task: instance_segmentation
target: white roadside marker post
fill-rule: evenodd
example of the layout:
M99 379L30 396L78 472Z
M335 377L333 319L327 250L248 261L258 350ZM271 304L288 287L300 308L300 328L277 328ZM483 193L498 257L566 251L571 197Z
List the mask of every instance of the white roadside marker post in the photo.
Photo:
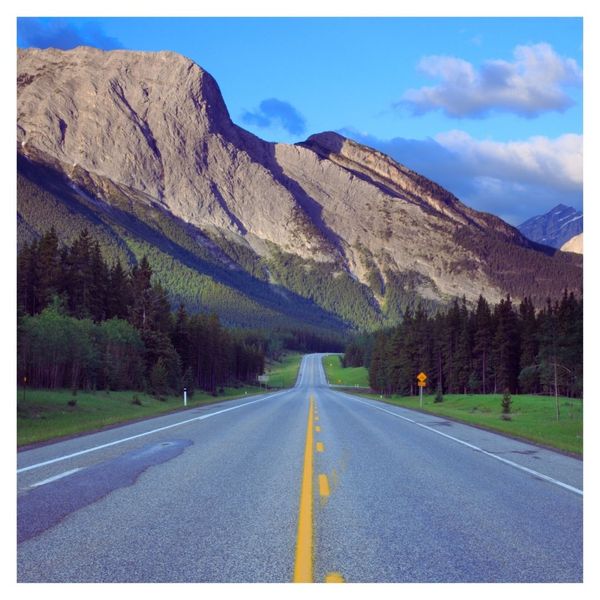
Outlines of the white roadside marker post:
M184 407L187 407L187 388L184 388L183 396L184 398Z

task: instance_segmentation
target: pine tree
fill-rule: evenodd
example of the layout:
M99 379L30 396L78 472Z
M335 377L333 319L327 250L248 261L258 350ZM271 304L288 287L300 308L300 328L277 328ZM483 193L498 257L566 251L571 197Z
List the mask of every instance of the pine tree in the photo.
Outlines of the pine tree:
M99 322L105 320L108 312L107 307L109 294L110 274L108 266L104 260L98 243L96 240L92 245L90 255L90 266L92 273L91 286L90 313L94 321Z
M537 363L539 345L538 336L538 320L536 314L535 308L532 302L531 298L524 298L519 307L519 322L520 338L521 342L520 346L521 352L520 357L521 373L519 380L521 391L527 393L536 393L539 389L539 379ZM525 373L522 370L527 369Z
M473 351L476 367L480 375L481 385L481 390L484 394L489 391L490 359L492 344L493 332L491 311L488 302L480 294L474 316L474 328Z
M39 278L37 267L38 244L35 240L31 245L25 244L18 256L17 261L17 303L27 315L33 315L39 312L41 303L39 297L39 291L40 287Z
M184 372L182 378L182 385L186 392L188 398L192 398L194 394L195 390L195 379L191 367L188 367Z
M151 279L152 277L152 270L149 264L147 257L145 255L138 264L133 267L131 275L131 288L132 300L129 312L129 319L136 328L142 331L150 329L153 298Z
M506 415L510 414L511 410L512 399L509 391L507 387L503 393L501 404L502 408L502 415Z
M537 363L539 368L540 383L546 392L558 395L558 369L560 349L560 341L558 337L558 302L554 306L549 298L545 307L540 313L538 317L538 338L539 342ZM557 406L557 417L559 411Z
M186 370L191 367L191 348L189 320L184 304L180 304L175 316L173 330L171 337L173 345L180 357L182 362L182 367Z
M161 356L154 365L150 373L150 384L152 393L159 396L167 393L168 387L168 378L167 369L163 359Z
M458 300L455 299L444 318L444 325L442 342L443 352L443 373L445 385L447 390L452 393L460 392L460 365L458 360L457 351L458 344L461 328L461 314Z
M51 303L52 298L60 293L61 268L58 238L53 226L49 231L44 234L39 241L37 248L35 269L36 268L38 274L37 279L39 284L38 299L38 310L42 310Z
M580 385L580 379L583 370L579 367L583 364L583 312L573 293L569 293L565 290L557 311L558 339L559 339L557 356L559 363L558 369L560 373L557 377L563 389L571 396Z
M445 336L444 332L445 326L445 320L444 316L440 314L435 315L432 325L432 378L431 383L443 393L445 384L444 377L443 361L444 355L444 342Z
M376 334L372 352L369 370L369 384L372 389L378 393L382 393L386 386L386 363L386 351L387 349L386 336L382 331Z
M509 295L506 299L502 299L496 307L495 312L497 323L493 344L495 371L498 387L516 393L518 389L518 377L520 370L519 360L520 356L518 321Z
M463 297L459 312L460 322L456 345L455 358L455 369L456 385L459 391L466 393L469 383L470 376L472 371L471 363L472 339L471 322L466 304L466 299Z
M410 357L407 346L407 321L405 320L394 329L390 334L385 347L385 352L383 356L383 363L380 376L382 385L381 390L389 394L397 393L402 394L408 393L409 378L411 370Z
M129 276L125 271L119 259L113 266L109 274L109 290L107 296L107 318L115 317L121 319L127 319L129 312L129 307L132 303L132 297L131 282Z
M434 379L431 374L435 371L434 366L434 354L433 341L432 322L429 318L422 304L419 304L416 310L413 324L415 331L414 341L415 345L415 355L416 361L412 373L412 383L416 383L416 375L421 372L426 373L430 379L428 379L428 385L434 385Z
M88 230L84 229L72 244L66 257L66 290L68 297L69 312L77 318L86 318L92 314L94 287L94 276L92 260L92 241Z
M178 390L181 386L181 361L179 356L174 348L168 335L162 332L146 329L141 332L141 336L144 344L144 350L147 375L150 377L155 366L160 360L161 368L165 369L166 386L170 390Z

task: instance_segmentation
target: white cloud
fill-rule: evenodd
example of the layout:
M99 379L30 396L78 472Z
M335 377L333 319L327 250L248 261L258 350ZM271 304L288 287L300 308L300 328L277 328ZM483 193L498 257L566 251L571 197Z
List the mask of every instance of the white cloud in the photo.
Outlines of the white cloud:
M426 56L418 63L418 69L427 76L441 80L437 85L408 90L397 105L409 107L416 115L440 109L449 117L482 117L492 111L514 113L526 117L534 117L546 111L563 111L573 105L573 101L566 92L565 87L582 85L582 72L575 60L559 56L549 44L542 43L533 45L520 45L514 49L514 61L488 60L478 69L470 62L451 56Z
M583 136L573 134L566 134L554 139L538 136L522 141L499 142L488 140L476 140L464 132L455 130L435 136L436 141L455 155L465 169L478 176L489 176L519 183L541 185L568 192L581 189L583 182Z

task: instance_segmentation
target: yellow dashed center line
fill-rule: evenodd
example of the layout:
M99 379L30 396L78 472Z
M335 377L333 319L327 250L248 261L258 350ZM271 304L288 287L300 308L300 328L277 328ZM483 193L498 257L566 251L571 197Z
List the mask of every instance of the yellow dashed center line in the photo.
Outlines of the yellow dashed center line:
M311 394L310 401L306 439L302 482L300 500L294 574L293 582L298 583L313 583L313 520L312 516L313 498L313 426L314 398Z
M305 448L299 511L295 561L293 582L298 583L310 583L314 581L313 576L314 562L313 517L313 460L314 454L313 447L320 453L324 452L324 443L320 441L315 444L313 431L321 432L320 426L313 424L319 419L316 414L314 398L311 394L310 399ZM319 495L323 499L328 498L330 494L329 480L326 474L318 474ZM325 583L345 583L344 578L340 572L328 572L325 577ZM335 480L336 476L335 470L333 474Z
M319 482L319 493L321 497L329 497L330 491L328 479L326 474L319 474L318 480Z

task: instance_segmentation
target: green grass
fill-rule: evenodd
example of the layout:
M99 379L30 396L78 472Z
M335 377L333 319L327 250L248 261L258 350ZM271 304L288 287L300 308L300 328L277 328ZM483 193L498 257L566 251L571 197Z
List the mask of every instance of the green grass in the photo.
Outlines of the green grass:
M550 396L513 395L510 420L503 420L501 414L501 394L491 395L446 395L442 403L434 403L434 395L424 395L423 411L454 419L529 440L578 455L583 454L583 404L581 399L559 398L560 412L560 419L556 421L555 398ZM382 398L376 394L364 394L367 396L412 409L419 409L419 398L395 396Z
M369 387L368 376L368 370L364 367L353 367L343 368L340 355L328 355L323 357L322 361L329 384L338 385L345 385L351 387Z
M183 396L168 396L162 401L153 396L136 391L88 392L79 391L75 397L70 390L27 390L24 401L22 389L18 391L17 416L17 442L19 446L100 429L107 426L175 411L183 408ZM216 397L206 393L195 392L192 398L188 398L188 408L205 404L223 401L259 393L264 390L256 387L225 388L225 392ZM77 401L74 407L68 406L68 402L73 399ZM141 402L141 406L133 403L135 397Z
M561 416L559 421L556 420L555 398L551 396L513 395L510 420L503 420L501 414L501 395L445 395L443 403L434 403L434 395L425 395L423 409L427 412L529 440L578 455L583 455L583 409L581 400L564 398L559 398ZM352 387L369 387L367 369L363 367L353 368L342 368L341 357L337 355L323 356L323 365L330 384ZM377 394L360 394L412 409L419 409L419 398L402 396L382 397Z
M269 378L267 383L269 387L280 388L289 388L294 386L296 381L300 364L303 354L299 353L290 353L283 356L280 361L275 361L267 365L266 373Z

